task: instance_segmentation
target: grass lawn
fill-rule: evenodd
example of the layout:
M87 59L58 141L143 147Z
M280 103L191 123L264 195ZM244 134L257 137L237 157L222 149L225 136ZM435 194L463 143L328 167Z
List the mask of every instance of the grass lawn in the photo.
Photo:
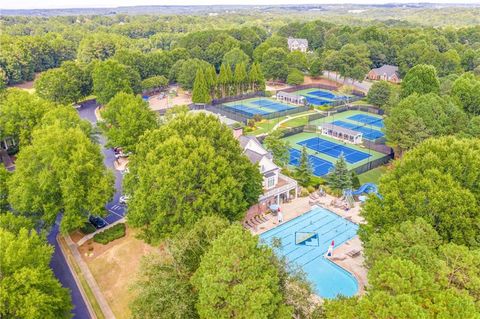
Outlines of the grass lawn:
M387 166L380 166L376 168L359 175L360 184L369 183L373 183L378 184L378 182L381 176L386 173L388 169Z
M84 257L91 271L109 304L116 318L131 318L131 313L128 305L134 297L134 293L130 289L137 279L137 274L139 270L142 257L148 254L161 252L160 250L145 243L141 240L137 239L133 230L127 228L126 236L108 244L108 248L100 254L93 257Z
M304 125L308 124L308 116L315 113L315 111L308 111L304 112L268 120L264 119L260 122L256 123L256 130L246 133L248 135L258 135L270 132L276 124L288 118L293 118L280 125L280 129L284 128L293 127Z

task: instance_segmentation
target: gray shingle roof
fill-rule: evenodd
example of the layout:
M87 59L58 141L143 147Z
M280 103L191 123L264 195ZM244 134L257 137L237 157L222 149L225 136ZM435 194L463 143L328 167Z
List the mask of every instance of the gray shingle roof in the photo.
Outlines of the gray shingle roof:
M298 43L298 45L303 45L307 47L308 47L308 41L307 39L299 38L288 38L288 45L289 47L295 43Z
M346 128L329 123L326 123L321 125L322 129L326 129L335 131L339 133L346 134L354 136L362 134L361 132L356 131Z
M372 69L377 75L381 76L385 75L389 78L395 74L398 76L399 76L398 68L397 66L389 65L384 65L379 68Z

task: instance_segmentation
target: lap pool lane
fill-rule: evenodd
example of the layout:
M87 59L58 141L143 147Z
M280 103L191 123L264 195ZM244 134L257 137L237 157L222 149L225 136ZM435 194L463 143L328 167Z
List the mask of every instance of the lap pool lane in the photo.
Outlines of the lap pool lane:
M271 246L274 239L279 239L281 243L280 247L274 249L277 254L286 257L290 265L300 267L306 274L308 279L314 286L316 294L324 298L334 298L341 295L349 297L355 295L358 290L358 283L354 276L339 266L324 257L332 240L335 240L336 248L357 235L358 225L346 220L334 213L323 208L316 208L275 228L268 231L260 235L261 241ZM304 235L309 236L315 235L313 238L304 243L300 240Z

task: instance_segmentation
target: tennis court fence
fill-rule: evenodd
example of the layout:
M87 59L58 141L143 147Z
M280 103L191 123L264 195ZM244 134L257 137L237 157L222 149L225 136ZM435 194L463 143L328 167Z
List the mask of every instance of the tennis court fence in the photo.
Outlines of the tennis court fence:
M281 91L291 93L297 91L316 88L317 89L321 89L333 91L337 91L339 87L339 86L323 84L319 83L310 83L312 84L307 84L299 85L284 89L278 90L276 92ZM366 96L364 92L354 89L353 89L351 93L354 96L360 98L360 99L365 97ZM353 98L349 100L353 101Z
M259 91L257 92L252 92L244 94L233 96L231 96L223 98L213 99L211 105L215 105L232 102L251 98L258 97L265 97L265 92L263 91Z

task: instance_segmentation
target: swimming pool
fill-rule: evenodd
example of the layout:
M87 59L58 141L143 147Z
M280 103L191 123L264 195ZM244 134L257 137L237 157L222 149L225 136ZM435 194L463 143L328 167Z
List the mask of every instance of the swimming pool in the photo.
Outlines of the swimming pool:
M324 257L332 240L334 240L336 248L355 236L359 226L346 220L334 213L323 208L315 208L308 212L260 235L262 242L272 246L275 239L280 240L280 247L274 249L277 254L286 257L289 263L301 267L306 274L309 281L313 283L316 293L322 298L334 298L340 295L349 296L355 295L358 289L358 283L353 275Z

